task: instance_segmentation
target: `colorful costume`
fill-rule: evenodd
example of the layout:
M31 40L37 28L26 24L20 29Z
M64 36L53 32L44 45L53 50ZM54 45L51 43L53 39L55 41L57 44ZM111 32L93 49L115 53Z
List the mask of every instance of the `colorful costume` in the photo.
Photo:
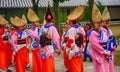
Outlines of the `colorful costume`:
M30 33L31 39L32 37L31 49L32 47L32 72L43 72L41 71L42 69L42 60L40 56L40 47L39 43L40 37L40 29L36 27L33 27L29 30L34 31ZM34 33L34 37L33 35ZM32 33L33 33L33 34L32 35Z
M42 72L55 72L54 59L54 54L55 50L57 53L60 49L60 37L57 31L57 30L51 23L53 19L52 12L51 14L50 8L48 3L48 7L47 12L45 18L45 22L46 20L45 24L46 23L42 28L40 39L41 49L42 47L40 54L40 55L42 59Z
M110 51L111 53L110 57L109 57L109 72L114 72L114 51L112 50L113 47L117 47L117 44L116 44L115 37L113 36L111 29L107 27L110 25L110 15L108 10L106 6L103 12L102 15L103 16L103 22L107 24L103 24L103 32L105 33L103 34L104 36L103 36L103 40L106 40L107 43L107 49L108 49L108 51ZM106 22L107 22L107 23Z
M57 31L57 30L53 25L49 24L47 25L45 25L42 29L42 33L41 35L40 40L41 38L40 42L42 43L40 43L42 48L41 52L42 64L43 62L42 66L42 70L43 68L42 72L55 72L54 65L54 53L55 51L60 49L60 37ZM46 35L42 35L43 34L44 34Z
M40 37L41 31L39 27L34 27L34 26L30 28L29 31L30 36L32 40L31 41L32 55L32 72L42 72L42 59L40 57L40 46L39 41L40 43ZM29 7L28 14L28 18L30 22L35 23L33 22L38 22L39 20L39 18L34 11L30 8Z
M9 36L8 38L9 34L8 30L4 27L8 24L8 23L0 14L0 26L1 24L0 29L0 41L1 39L0 44L0 69L7 69L9 65L10 62L12 62L12 51L11 46L9 42ZM3 27L1 26L5 26Z
M94 23L97 29L91 31L91 33L89 37L90 45L91 46L90 49L90 54L92 58L92 60L94 67L94 72L109 72L109 66L108 59L106 57L106 53L108 53L104 48L104 44L105 42L100 38L102 38L101 35L101 31L102 33L101 28L101 24L102 18L101 13L100 13L98 8L97 7L95 3L94 3L92 11L92 20ZM98 26L99 28L100 31L98 31Z
M66 46L65 44L66 50L66 54L68 58L68 59L69 69L68 67L69 72L84 72L82 58L82 53L83 49L84 45L83 47L84 43L83 45L84 37L85 33L81 26L79 26L78 21L83 18L84 12L84 10L85 6L80 6L76 8L67 16L67 19L71 21L72 22L72 26L71 27L67 32L66 38L67 36L66 42Z
M69 68L68 57L66 51L66 46L65 48L66 44L67 40L66 41L67 37L67 35L66 37L68 30L67 30L63 32L61 44L63 52L64 57L63 55L64 59L64 65L68 71Z
M16 72L25 72L26 66L29 62L29 52L27 48L28 44L29 46L28 34L28 30L26 29L22 29L24 30L20 31L16 29L15 28L12 32L11 37L11 43L13 48L14 54L14 61L16 69ZM25 25L25 21L24 20L19 18L16 16L15 16L14 20L12 17L11 22L13 25L13 26L17 27L21 27Z

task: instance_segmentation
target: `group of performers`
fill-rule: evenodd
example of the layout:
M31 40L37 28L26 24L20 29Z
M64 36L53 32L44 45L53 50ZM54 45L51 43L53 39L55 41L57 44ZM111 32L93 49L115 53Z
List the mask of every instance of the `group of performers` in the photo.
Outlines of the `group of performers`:
M26 68L26 67L30 62L29 53L29 49L32 50L32 72L55 72L54 57L54 53L61 54L61 47L64 55L64 65L66 69L66 72L84 72L84 68L82 58L82 54L85 47L86 41L86 34L83 27L81 26L79 22L84 16L85 10L85 6L81 5L73 10L67 17L66 25L66 29L63 33L61 40L58 31L57 30L53 25L52 23L54 18L50 9L49 3L48 5L47 12L44 18L44 23L42 27L39 27L39 23L40 19L34 11L30 7L28 10L27 17L29 21L33 26L29 29L25 28L26 23L27 25L27 20L25 16L23 15L21 19L17 16L13 17L10 18L10 22L14 29L9 29L8 25L8 21L3 18L4 17L0 15L0 72L7 72L10 63L13 62L15 66L16 70L16 72L25 72ZM111 31L108 27L110 24L110 16L107 7L105 7L105 9L102 14L101 16L101 14L95 3L94 4L92 10L92 19L94 26L94 28L90 29L88 35L90 50L89 48L90 56L91 56L94 67L94 72L114 72L114 52L117 46L115 39Z

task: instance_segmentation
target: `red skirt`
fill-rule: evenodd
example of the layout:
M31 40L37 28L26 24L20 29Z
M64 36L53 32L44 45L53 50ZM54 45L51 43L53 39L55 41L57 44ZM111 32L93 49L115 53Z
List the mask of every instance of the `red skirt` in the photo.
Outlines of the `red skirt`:
M77 56L79 57L73 57L73 58L69 60L69 71L72 72L84 72L82 59L82 56Z
M54 57L49 57L49 59L42 59L42 72L55 72L54 61Z
M40 49L35 49L37 50L33 50L32 53L32 72L42 72L42 59L40 57Z
M15 66L16 68L16 72L25 72L26 66L29 62L29 56L28 49L25 47L22 48L18 51L14 57Z
M5 48L0 48L0 69L4 69L8 68L8 58L7 53L7 49L4 45L3 47Z
M12 62L12 54L13 52L10 44L8 43L5 44L7 51L6 49L7 56L8 60L7 58L8 62L8 63Z
M64 65L68 70L69 68L68 57L66 53L66 49L63 50L64 58Z

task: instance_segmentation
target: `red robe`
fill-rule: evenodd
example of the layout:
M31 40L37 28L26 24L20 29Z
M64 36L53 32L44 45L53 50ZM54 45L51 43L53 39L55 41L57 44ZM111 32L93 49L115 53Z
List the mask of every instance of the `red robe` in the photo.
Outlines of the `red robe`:
M32 72L43 72L41 71L42 67L42 59L40 57L40 50L38 49L34 49L36 50L32 50Z
M16 54L15 56L14 54L14 61L16 69L16 72L25 72L26 66L29 62L28 58L29 56L28 51L29 50L25 47L21 48Z
M8 64L7 55L6 48L3 42L4 42L1 36L0 37L0 41L1 39L0 44L0 69L4 69L8 68Z
M75 57L75 55L73 58L69 60L69 72L83 72L84 71L82 59L82 56Z
M54 57L50 56L52 57L50 57L47 59L42 59L42 72L55 72L54 61Z
M29 52L27 48L27 46L28 44L26 31L22 31L21 37L19 37L21 35L15 30L13 30L12 33L11 39L11 43L13 47L14 52L15 50L14 61L16 69L16 72L25 72L26 66L29 62ZM23 43L19 44L19 42L24 42L26 39L26 43ZM21 38L19 40L23 40L21 41L19 41L18 42L18 38Z
M5 30L2 28L0 28L0 69L7 69L10 62L12 62L12 50L10 44L7 42L4 43L4 41L2 37L3 33L4 35Z

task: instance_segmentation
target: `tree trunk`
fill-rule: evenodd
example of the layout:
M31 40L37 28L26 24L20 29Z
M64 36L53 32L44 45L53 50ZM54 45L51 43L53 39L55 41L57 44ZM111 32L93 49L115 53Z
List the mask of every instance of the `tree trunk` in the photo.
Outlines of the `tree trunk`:
M90 21L93 26L92 19L92 9L94 1L95 0L89 0L90 12Z
M62 29L59 18L59 1L55 0L53 0L54 2L53 3L53 7L54 19L54 23L57 28L58 31L61 37L62 34Z

